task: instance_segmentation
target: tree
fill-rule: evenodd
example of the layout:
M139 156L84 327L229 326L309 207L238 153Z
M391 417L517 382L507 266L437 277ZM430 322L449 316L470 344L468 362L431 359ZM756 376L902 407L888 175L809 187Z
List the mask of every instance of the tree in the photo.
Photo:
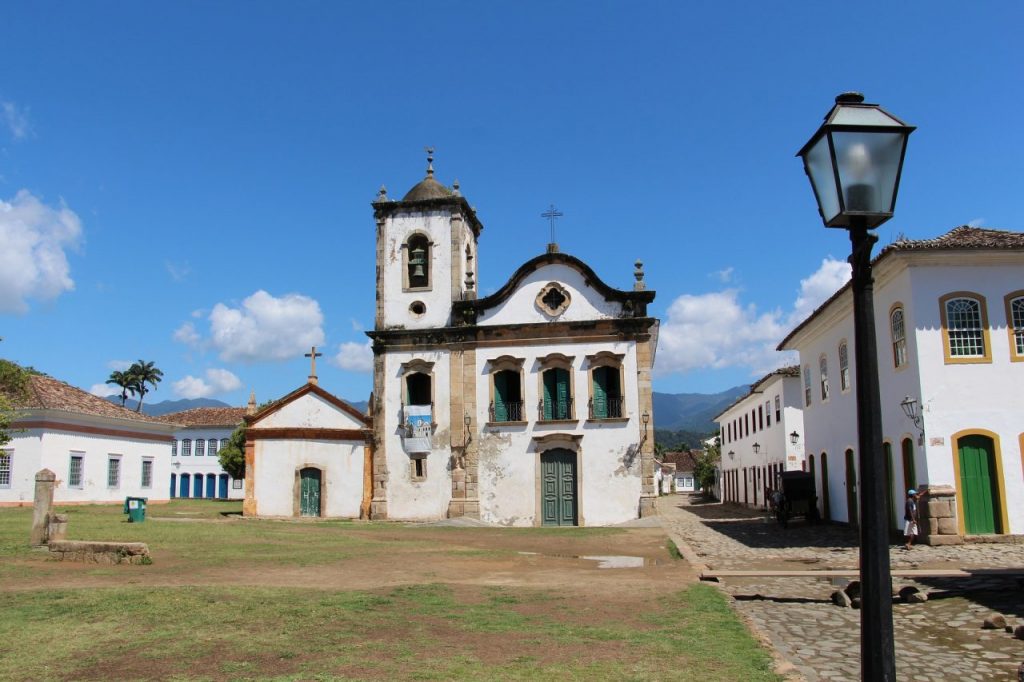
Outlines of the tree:
M700 457L697 458L695 465L694 475L700 488L709 493L716 480L716 471L720 458L720 441L717 437L713 444L704 450Z
M122 407L124 407L127 399L129 391L134 397L135 393L135 382L129 371L120 371L114 370L105 383L116 385L122 389L121 397L122 401Z
M5 445L11 441L14 435L18 430L10 428L18 417L16 408L19 404L23 405L30 396L29 379L31 375L43 374L31 367L23 367L11 361L0 359L0 446Z
M16 417L9 400L5 395L0 394L0 447L9 443L13 437L13 432L11 427Z
M231 434L226 445L220 448L218 455L219 462L222 469L235 479L243 479L245 475L245 449L246 439L245 434L246 428L245 424L241 424Z
M140 412L145 394L150 391L146 387L147 383L151 385L155 391L158 383L163 379L163 371L155 367L155 363L151 361L148 362L140 359L128 369L128 374L131 375L133 390L139 394L139 400L136 411Z

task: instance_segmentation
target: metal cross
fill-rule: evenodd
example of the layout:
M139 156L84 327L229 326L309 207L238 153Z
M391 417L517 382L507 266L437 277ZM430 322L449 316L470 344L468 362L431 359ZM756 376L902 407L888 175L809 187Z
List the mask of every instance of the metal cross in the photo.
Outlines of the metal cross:
M316 351L316 347L312 345L310 353L304 354L304 357L311 358L311 372L308 378L310 383L317 384L316 363L316 357L322 357L323 354Z
M550 225L550 242L555 244L555 225L556 219L563 216L564 214L556 209L553 204L550 204L549 210L542 213L541 216L549 219Z

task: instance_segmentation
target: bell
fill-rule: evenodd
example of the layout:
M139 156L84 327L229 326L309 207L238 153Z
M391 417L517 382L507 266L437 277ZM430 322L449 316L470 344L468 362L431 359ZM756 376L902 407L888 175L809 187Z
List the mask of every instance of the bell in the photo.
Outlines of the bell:
M415 278L425 277L425 273L424 268L422 264L419 263L414 266L413 270L412 275Z
M425 250L421 247L415 247L411 253L410 264L412 267L412 277L425 277Z

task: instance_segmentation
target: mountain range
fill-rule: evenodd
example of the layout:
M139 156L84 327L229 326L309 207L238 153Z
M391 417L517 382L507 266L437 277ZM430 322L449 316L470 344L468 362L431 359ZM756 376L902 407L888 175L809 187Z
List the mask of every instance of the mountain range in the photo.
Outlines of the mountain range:
M721 392L712 394L690 393L676 394L653 392L653 420L657 430L688 431L699 433L711 433L718 429L713 418L725 408L750 389L748 385L740 385ZM142 412L148 415L155 416L201 407L231 407L226 403L218 400L206 398L170 400L143 405ZM366 401L349 401L352 406L365 412L367 405ZM120 404L120 397L112 396L107 399L116 404ZM137 403L129 400L125 406L133 410Z

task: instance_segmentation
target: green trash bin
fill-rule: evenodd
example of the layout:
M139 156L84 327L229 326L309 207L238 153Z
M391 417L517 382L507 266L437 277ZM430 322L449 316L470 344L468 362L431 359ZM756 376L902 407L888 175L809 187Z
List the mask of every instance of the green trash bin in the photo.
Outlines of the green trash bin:
M124 505L124 513L128 515L128 523L140 523L145 521L146 504L149 498L135 497L126 497Z

